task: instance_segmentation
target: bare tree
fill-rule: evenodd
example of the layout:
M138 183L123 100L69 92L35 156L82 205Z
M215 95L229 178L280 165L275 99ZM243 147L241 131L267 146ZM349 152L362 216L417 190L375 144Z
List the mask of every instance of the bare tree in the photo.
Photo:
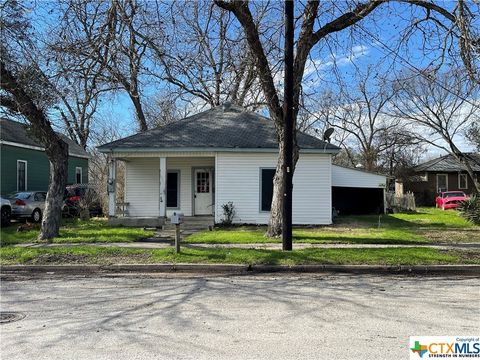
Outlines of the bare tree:
M475 146L476 150L480 152L480 125L478 124L473 124L467 129L466 133L466 137L473 146Z
M61 218L61 209L67 176L68 146L53 129L48 117L47 112L55 102L53 87L48 78L37 62L39 57L39 50L31 36L29 22L24 15L25 10L23 6L14 1L7 1L1 5L1 12L0 23L2 30L2 36L0 70L0 106L26 119L30 125L31 132L43 145L50 164L50 178L41 228L39 236L39 240L48 240L58 236Z
M395 84L398 91L395 101L395 111L397 116L403 118L413 128L412 135L426 143L441 149L454 156L460 163L464 164L473 184L479 193L480 186L476 180L470 163L471 159L462 152L457 144L459 140L470 126L480 121L480 105L478 101L480 93L480 88L474 81L470 81L462 69L451 69L447 72L426 71L420 76L411 77L408 73L404 79L398 79Z
M270 114L276 128L279 145L279 155L276 174L274 178L274 190L269 225L268 236L278 236L282 230L281 218L283 203L284 184L282 178L284 160L282 156L284 144L285 114L278 91L275 86L271 67L265 51L265 40L259 35L259 25L255 23L248 1L230 1L214 0L218 6L233 13L243 28L252 55L255 61L257 71ZM376 9L388 1L376 0L363 2L349 2L342 10L341 5L335 4L335 11L329 11L324 6L330 6L330 2L309 1L305 4L301 15L302 19L297 40L294 64L294 118L296 123L299 107L303 77L307 60L313 47L331 35L354 26L366 17L371 15ZM430 16L426 21L436 21L438 27L445 29L455 29L463 35L468 27L468 23L463 28L458 26L457 17L446 9L441 6L429 1L415 0L417 1L398 1L424 8ZM298 159L298 147L296 143L296 134L294 134L294 164ZM469 47L465 52L471 52ZM326 12L321 12L322 7ZM317 23L321 24L318 28Z
M401 140L407 140L407 136L401 136L400 120L386 115L386 111L394 95L392 88L382 79L372 79L373 75L372 69L370 67L364 75L358 75L358 86L346 89L338 96L336 105L330 108L332 113L328 120L328 125L333 127L347 134L351 144L355 144L357 151L361 154L363 166L367 170L372 171L376 169L378 159L380 154L391 148Z
M217 7L209 1L204 0L189 3L189 7L182 2L165 3L156 2L156 11L151 11L152 23L161 24L165 36L159 37L155 26L137 30L136 35L147 43L153 54L152 60L158 65L149 73L162 82L166 82L177 91L180 98L187 100L192 99L202 105L213 107L227 101L243 106L254 108L259 105L261 93L254 64L242 32L236 28L231 15L226 11ZM153 14L157 14L157 18L153 22Z
M121 89L127 93L134 107L138 126L141 131L147 130L148 126L144 110L142 90L142 79L145 75L145 63L147 48L147 43L136 34L138 30L149 26L144 16L146 4L133 0L89 0L85 1L75 0L59 1L62 6L63 13L60 33L64 40L61 50L71 57L76 57L77 61L83 64L83 71L93 70L87 75L89 81L102 81L109 84L113 89Z

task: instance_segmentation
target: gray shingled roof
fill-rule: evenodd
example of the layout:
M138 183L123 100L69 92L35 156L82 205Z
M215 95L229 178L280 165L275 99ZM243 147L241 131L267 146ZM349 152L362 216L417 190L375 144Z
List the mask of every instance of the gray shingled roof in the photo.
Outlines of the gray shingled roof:
M102 152L115 151L141 150L212 149L278 149L277 138L273 122L267 118L238 106L227 104L197 114L178 121L109 143L103 145L98 148ZM321 150L328 152L338 152L338 147L327 143L305 133L298 133L298 142L301 149Z
M466 168L464 164L458 162L453 156L449 154L426 162L418 165L415 168L416 171L447 172L451 172L466 171ZM480 171L480 154L476 153L468 153L466 155L473 170L474 171Z
M36 139L27 132L27 128L25 124L4 118L0 118L0 140L2 141L15 143L23 145L39 147L44 148L40 141ZM59 133L56 133L69 145L69 152L70 156L85 157L89 157L89 154L73 141L64 135Z

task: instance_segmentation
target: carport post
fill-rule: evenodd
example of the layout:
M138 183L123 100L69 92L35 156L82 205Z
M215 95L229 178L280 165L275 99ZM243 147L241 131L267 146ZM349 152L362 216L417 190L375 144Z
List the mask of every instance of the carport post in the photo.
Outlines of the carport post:
M109 158L108 163L108 172L109 170L107 189L109 201L109 205L108 209L109 215L110 217L114 217L116 214L116 159L114 158Z
M160 157L159 160L159 217L163 218L164 217L166 216L166 184L167 174L166 157Z
M383 190L383 196L384 210L384 214L387 214L387 207L386 192L386 187L384 187Z

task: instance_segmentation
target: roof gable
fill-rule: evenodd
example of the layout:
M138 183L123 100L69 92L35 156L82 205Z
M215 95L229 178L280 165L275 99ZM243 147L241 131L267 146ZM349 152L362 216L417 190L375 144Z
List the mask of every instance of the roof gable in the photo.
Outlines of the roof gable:
M28 133L26 125L22 123L8 119L0 118L0 140L4 143L10 143L13 145L20 145L32 147L37 147L43 150L44 148L43 144ZM69 155L79 157L89 157L89 154L81 147L63 134L57 133L68 145L69 149Z
M100 146L99 150L104 152L113 151L125 151L137 149L159 150L178 149L239 149L278 149L277 137L273 121L254 112L248 111L241 107L233 105L222 105L169 124L143 132ZM321 149L327 152L337 152L339 148L307 134L298 132L297 135L298 143L301 149Z
M420 172L420 171L439 172L451 172L466 171L465 165L461 163L452 155L448 154L431 160L420 164L415 167L415 171ZM474 172L475 171L480 171L480 154L476 153L465 153Z

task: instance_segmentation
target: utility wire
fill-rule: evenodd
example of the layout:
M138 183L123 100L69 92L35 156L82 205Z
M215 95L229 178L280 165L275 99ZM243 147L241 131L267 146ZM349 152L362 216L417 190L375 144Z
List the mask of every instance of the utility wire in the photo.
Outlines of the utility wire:
M369 31L365 29L361 26L358 26L358 29L364 32L368 36L372 38L376 43L372 44L385 55L388 56L394 56L402 60L405 64L409 66L411 70L412 70L428 80L432 81L444 90L457 97L461 99L465 102L478 109L480 109L480 106L471 101L460 94L455 93L441 83L436 79L432 77L428 77L423 71L413 64L407 59L393 50L376 36ZM375 45L380 44L384 49L388 51L388 53L384 52L382 48Z

